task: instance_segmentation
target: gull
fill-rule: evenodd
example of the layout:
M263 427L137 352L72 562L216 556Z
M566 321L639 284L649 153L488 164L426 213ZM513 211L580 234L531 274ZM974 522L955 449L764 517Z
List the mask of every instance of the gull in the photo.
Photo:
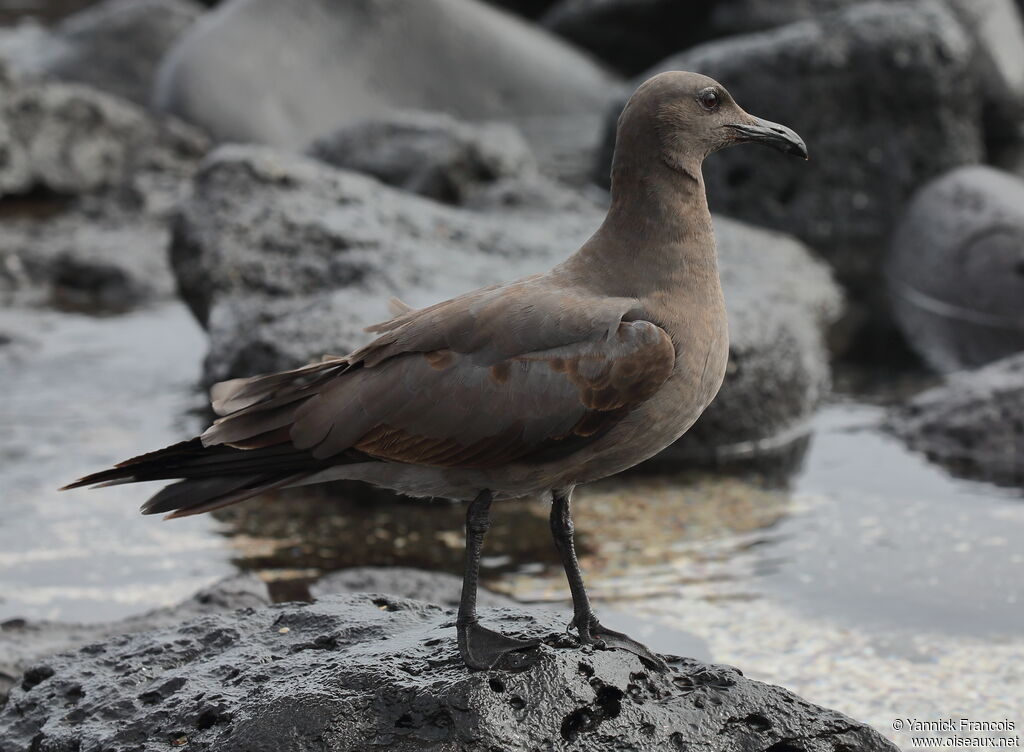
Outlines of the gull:
M653 76L635 91L619 117L612 168L611 203L603 223L577 251L548 272L476 290L419 310L398 305L392 319L369 328L377 338L353 352L288 371L220 382L211 388L211 405L218 418L200 437L128 460L66 487L178 479L146 501L141 511L175 518L211 511L275 489L341 479L362 481L413 496L467 500L465 575L456 624L460 655L469 669L522 669L536 660L538 642L495 632L478 623L476 599L480 560L492 502L541 495L551 498L550 526L573 596L573 626L581 645L627 650L658 666L663 662L641 643L601 625L592 608L574 548L571 500L574 487L629 469L675 442L715 398L725 375L729 347L726 310L719 278L715 241L701 168L704 157L724 147L754 141L806 159L805 142L789 128L746 114L720 83L697 73L673 71Z

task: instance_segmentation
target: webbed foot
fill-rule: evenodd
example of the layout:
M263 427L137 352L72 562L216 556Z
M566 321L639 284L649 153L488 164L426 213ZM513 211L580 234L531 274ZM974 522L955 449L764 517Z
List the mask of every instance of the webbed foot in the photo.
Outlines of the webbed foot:
M477 670L497 669L511 671L523 671L532 666L539 659L539 652L535 649L541 642L537 639L522 639L512 638L481 626L476 621L457 626L459 650L464 661L469 668Z
M588 644L600 649L618 649L627 651L634 654L651 667L663 671L669 669L664 660L644 645L624 634L604 627L593 614L590 614L585 625L581 626L579 619L575 617L569 627L576 626L578 638L581 644Z

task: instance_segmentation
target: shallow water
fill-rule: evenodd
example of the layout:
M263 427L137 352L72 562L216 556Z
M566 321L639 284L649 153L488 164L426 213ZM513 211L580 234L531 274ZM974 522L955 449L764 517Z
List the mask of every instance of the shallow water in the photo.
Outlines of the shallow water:
M217 521L198 517L174 526L137 514L145 490L125 486L60 493L56 488L84 474L176 440L191 430L188 412L198 401L194 386L206 339L182 305L111 318L20 310L0 310L0 354L0 381L4 396L0 418L0 620L16 616L81 621L104 621L179 601L213 579L233 571Z
M579 490L576 505L581 556L593 593L613 615L610 626L629 627L662 651L699 652L871 722L904 744L890 726L895 717L939 718L956 713L984 721L1024 709L1024 636L1024 505L1020 491L953 479L877 428L884 411L863 398L839 399L819 411L804 464L783 490L747 479L696 473L622 476ZM201 586L240 567L271 579L280 597L296 597L320 573L346 566L401 564L459 572L463 507L445 502L396 501L341 485L283 493L232 508L221 514L164 523L136 512L150 488L126 487L59 493L54 488L78 475L193 434L202 397L194 386L206 341L182 305L106 319L48 312L0 311L0 380L5 394L0 433L0 620L14 616L84 621L108 620L180 600ZM567 608L567 592L547 531L546 506L540 502L498 504L484 562L486 583L523 600Z

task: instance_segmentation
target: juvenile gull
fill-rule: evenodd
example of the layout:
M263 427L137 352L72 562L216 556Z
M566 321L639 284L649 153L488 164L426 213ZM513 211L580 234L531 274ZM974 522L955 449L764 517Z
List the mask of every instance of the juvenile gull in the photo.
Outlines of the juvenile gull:
M481 627L475 614L479 561L492 501L541 494L552 495L551 528L573 594L574 626L581 644L628 650L655 664L660 660L639 642L602 626L591 609L574 549L570 502L573 487L625 470L657 453L683 435L715 397L724 377L728 351L727 321L701 167L707 154L740 142L760 142L806 159L805 143L790 129L746 114L717 81L694 73L667 71L639 86L620 116L612 172L612 202L603 224L575 254L549 272L474 291L420 310L401 308L391 320L370 328L380 336L345 357L331 357L296 370L217 383L211 390L212 407L220 417L200 437L126 461L67 487L180 478L145 502L142 513L182 517L217 509L273 489L339 479L356 479L415 496L468 500L465 572L457 625L460 653L469 668L523 668L535 659L537 642L512 638Z

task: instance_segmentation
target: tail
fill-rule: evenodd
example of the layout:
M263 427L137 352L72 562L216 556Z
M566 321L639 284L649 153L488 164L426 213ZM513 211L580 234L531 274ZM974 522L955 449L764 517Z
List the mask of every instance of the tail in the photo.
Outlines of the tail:
M142 514L169 513L167 519L196 515L242 501L267 491L295 484L329 465L365 460L343 454L317 461L310 453L297 450L290 440L289 427L297 409L316 393L316 388L347 371L352 366L346 358L328 357L322 361L290 371L222 382L211 388L212 408L221 416L202 436L127 460L109 469L86 476L66 486L62 490L91 486L104 486L155 480L182 479L158 492L142 506Z
M166 520L203 513L245 500L264 492L293 484L320 469L320 465L308 456L298 455L287 444L252 450L244 450L222 445L204 447L199 437L121 462L112 468L86 476L67 485L62 490L91 486L99 487L154 480L183 479L157 492L140 508L143 514L169 513Z

